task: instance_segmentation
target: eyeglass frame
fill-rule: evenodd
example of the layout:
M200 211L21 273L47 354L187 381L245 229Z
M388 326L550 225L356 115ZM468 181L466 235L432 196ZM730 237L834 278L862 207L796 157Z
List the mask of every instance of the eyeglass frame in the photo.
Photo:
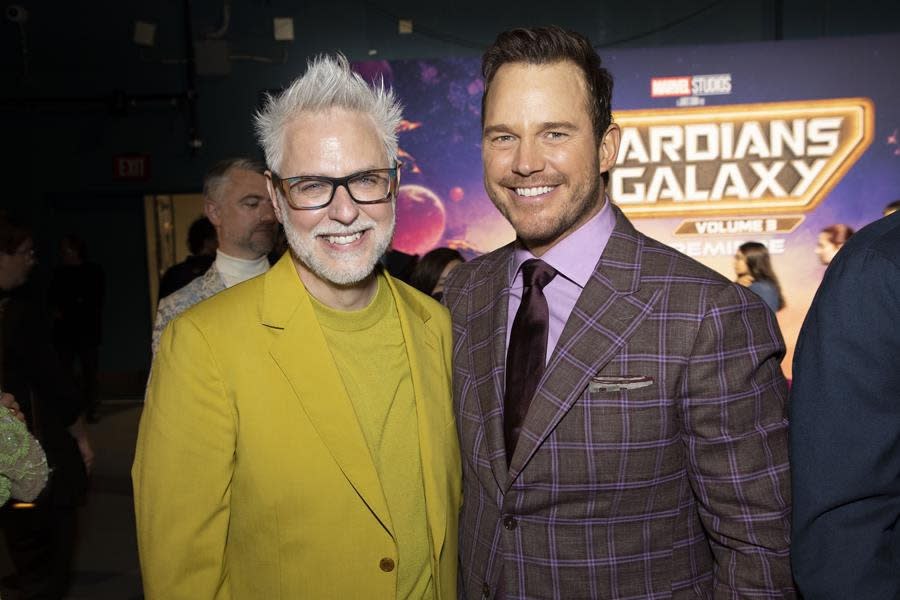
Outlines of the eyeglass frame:
M325 208L333 202L334 195L339 187L344 187L353 202L362 205L370 205L386 203L394 200L399 189L400 173L403 163L397 160L394 167L374 169L368 169L350 174L343 177L331 177L322 175L298 176L283 178L278 175L274 170L270 169L266 172L266 176L272 181L273 187L279 190L292 210L316 210ZM393 181L393 185L389 187L388 195L378 200L359 200L355 198L349 187L350 180L359 177L368 173L381 172L389 171L389 175ZM316 181L330 183L332 187L330 197L326 203L314 206L294 206L289 193L285 191L285 184L291 185L301 181Z

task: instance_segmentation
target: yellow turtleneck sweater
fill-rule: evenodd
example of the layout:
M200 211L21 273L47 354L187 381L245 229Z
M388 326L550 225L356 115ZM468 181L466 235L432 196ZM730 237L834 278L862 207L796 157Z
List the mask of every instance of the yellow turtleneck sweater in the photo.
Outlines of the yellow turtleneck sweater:
M414 393L405 344L395 303L385 278L380 273L377 277L377 291L371 303L360 311L341 311L332 309L313 299L315 313L355 411L378 473L391 518L398 554L397 599L432 600L434 596L429 533L427 522Z

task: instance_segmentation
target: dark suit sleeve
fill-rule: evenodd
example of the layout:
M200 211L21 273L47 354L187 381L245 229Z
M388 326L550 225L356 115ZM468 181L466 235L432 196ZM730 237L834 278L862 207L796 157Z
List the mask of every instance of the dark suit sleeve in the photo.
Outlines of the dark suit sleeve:
M794 596L789 564L790 490L786 404L787 388L779 363L784 355L784 344L773 313L752 292L730 284L712 295L692 349L686 373L682 415L689 476L704 527L715 560L714 598L778 598Z
M803 325L795 356L791 414L792 435L791 446L794 475L794 522L792 563L798 588L807 598L826 599L864 598L870 600L900 598L900 379L900 271L896 259L871 249L847 256L839 255L830 267Z

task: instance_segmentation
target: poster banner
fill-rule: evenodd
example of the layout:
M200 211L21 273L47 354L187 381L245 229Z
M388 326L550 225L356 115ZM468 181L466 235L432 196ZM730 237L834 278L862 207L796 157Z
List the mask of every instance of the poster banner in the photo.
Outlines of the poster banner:
M777 315L789 350L782 367L790 378L793 344L825 268L815 252L821 230L842 223L856 230L881 217L886 205L900 198L900 95L895 83L895 57L900 55L900 35L825 40L626 50L600 50L600 55L614 76L613 118L622 128L622 142L609 185L609 195L642 232L673 247L735 280L734 256L741 243L754 240L767 246L787 304ZM382 78L396 90L406 109L399 136L403 166L394 248L419 256L438 246L456 247L469 257L495 249L513 239L513 231L483 192L480 116L483 87L478 58L356 63L355 68L368 79Z

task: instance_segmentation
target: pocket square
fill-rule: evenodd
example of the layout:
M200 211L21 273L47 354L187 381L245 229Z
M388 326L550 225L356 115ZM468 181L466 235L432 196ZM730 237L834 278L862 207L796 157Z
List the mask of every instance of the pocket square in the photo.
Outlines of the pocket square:
M654 384L654 379L649 376L596 376L591 378L589 385L589 392L608 391L614 391L638 389L650 386Z

